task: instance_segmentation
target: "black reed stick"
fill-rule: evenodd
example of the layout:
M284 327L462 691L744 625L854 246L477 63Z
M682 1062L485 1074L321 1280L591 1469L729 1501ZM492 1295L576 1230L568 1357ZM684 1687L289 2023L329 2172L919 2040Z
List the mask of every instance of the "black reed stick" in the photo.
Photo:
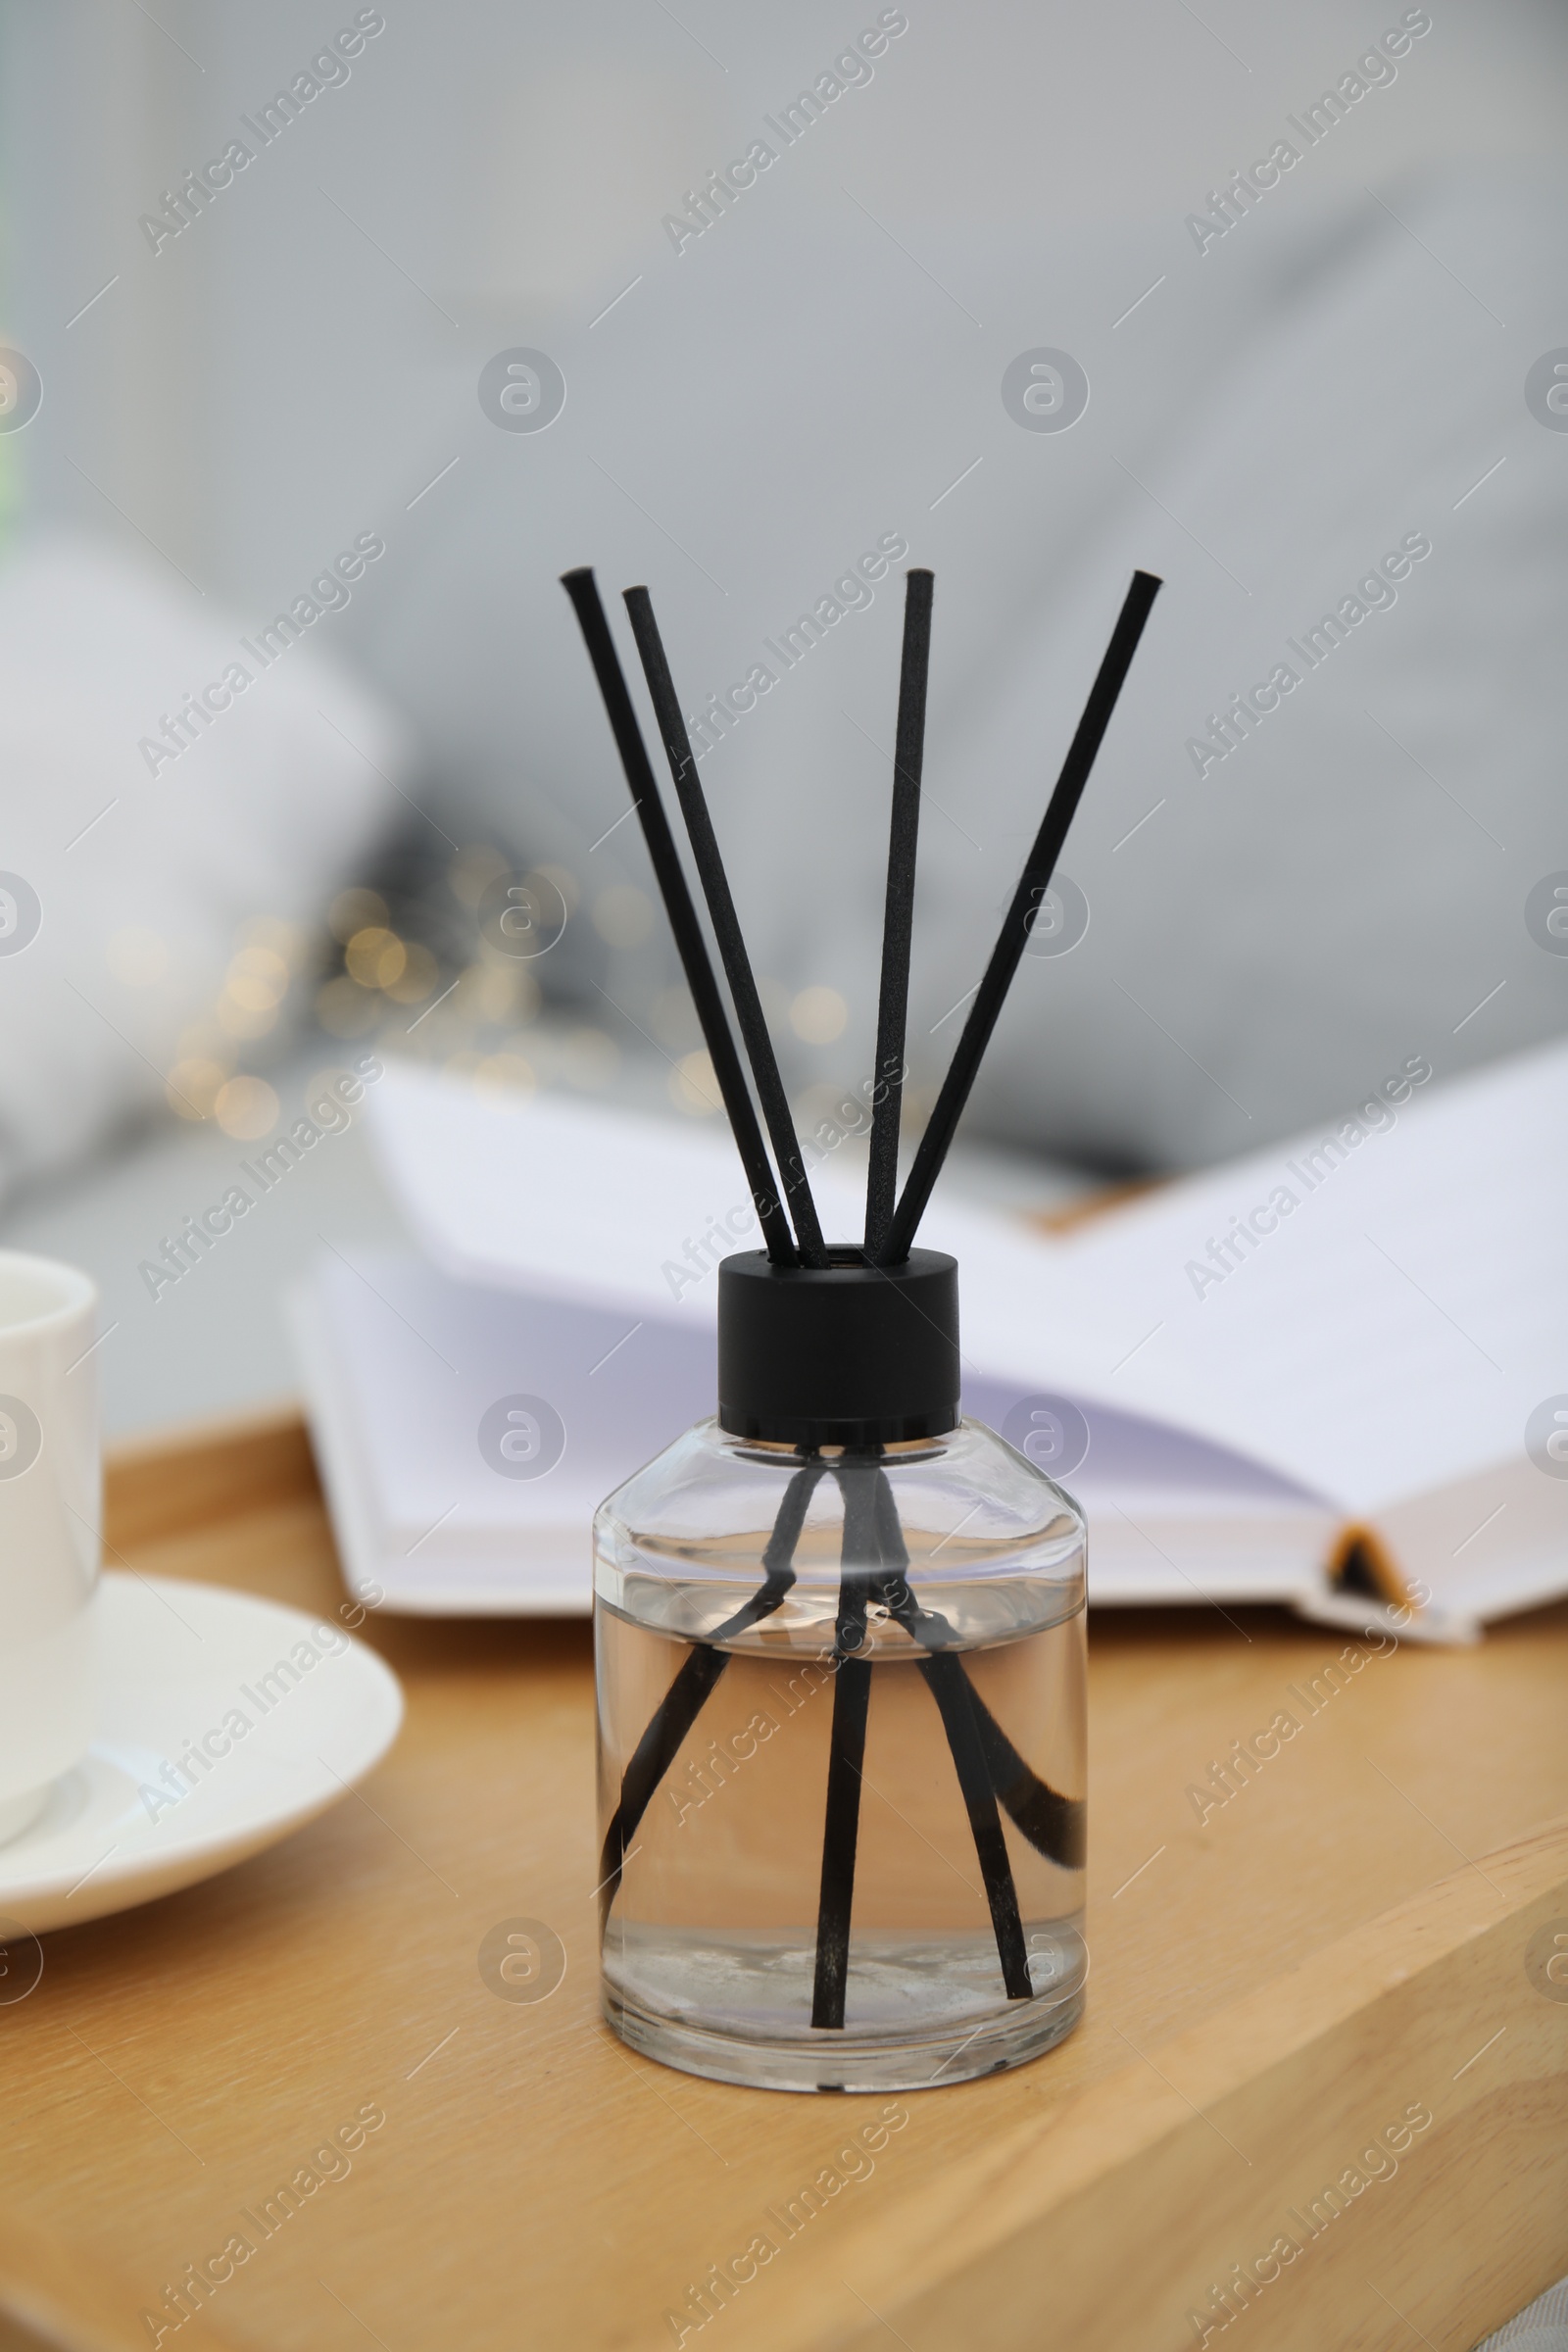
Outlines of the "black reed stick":
M1065 1869L1082 1869L1086 1853L1086 1804L1062 1795L1038 1777L998 1722L969 1679L960 1659L956 1661L964 1675L991 1784L998 1798L1025 1838L1048 1859ZM882 1595L894 1619L926 1649L937 1652L960 1648L959 1640L946 1617L921 1607L906 1580L901 1575L890 1581Z
M962 1659L954 1660L965 1680L992 1788L1035 1851L1064 1870L1084 1869L1084 1798L1060 1796L1017 1750L970 1681ZM908 1585L909 1554L898 1517L898 1504L884 1475L885 1494L877 1493L877 1532L884 1556L896 1571L882 1591L882 1601L912 1641L933 1651L957 1651L962 1642L940 1609L923 1609Z
M796 1580L793 1563L809 1499L827 1465L812 1459L796 1472L786 1490L763 1558L764 1581L757 1593L690 1654L676 1674L623 1772L619 1802L605 1838L601 1859L601 1913L606 1918L619 1886L623 1859L653 1797L728 1663L728 1653L713 1646L775 1611ZM1038 1778L975 1690L959 1658L951 1661L966 1685L991 1785L1022 1835L1047 1858L1063 1868L1081 1869L1085 1858L1086 1808L1082 1800L1065 1798ZM928 1651L958 1647L958 1638L945 1616L921 1607L898 1565L881 1594L895 1619ZM877 1556L896 1562L903 1530L896 1545L878 1532Z
M811 2019L812 2028L842 2030L844 2019L863 1759L872 1671L869 1660L859 1654L865 1645L869 1584L877 1557L874 1466L844 1459L836 1471L844 1497L840 1594L835 1632L835 1687L830 1734Z
M876 1262L887 1265L904 1262L954 1135L1044 897L1161 581L1139 569L1134 578L1037 836L1027 860Z
M895 1211L918 827L934 583L930 570L917 567L907 571L885 902L878 1023L866 1207L865 1250L875 1263Z
M1034 1993L1014 1879L979 1727L977 1697L959 1657L940 1650L920 1662L920 1671L939 1710L965 1806L991 1916L1005 1989L1009 1999L1030 1999ZM893 1493L884 1469L877 1472L876 1515L878 1545L884 1564L893 1569L905 1594L910 1591L904 1576L908 1557Z
M1047 1858L1064 1869L1082 1870L1086 1857L1086 1805L1084 1800L1064 1797L1036 1775L970 1685L970 1692L990 1779L999 1798L1023 1836Z
M578 567L561 577L572 603L595 673L735 1140L770 1258L775 1264L795 1265L796 1254L716 982L649 761L591 567Z
M942 1653L922 1661L920 1669L940 1712L967 1814L991 1916L1006 1994L1009 1999L1030 1999L1034 1992L1011 1864L974 1711L972 1686L956 1656Z
M647 588L639 585L623 592L640 658L771 1142L803 1259L810 1266L826 1266L829 1259L779 1069L677 696Z
M647 1809L702 1709L728 1666L730 1653L716 1647L775 1611L796 1580L793 1563L810 1498L826 1465L809 1460L795 1472L786 1488L762 1560L765 1580L757 1592L687 1656L648 1726L622 1775L619 1802L608 1830L601 1856L601 1920L606 1919L619 1887L624 1858Z
M1062 1868L1082 1869L1086 1851L1086 1807L1084 1801L1063 1796L1039 1778L994 1718L959 1658L954 1660L965 1682L992 1788L1023 1836L1044 1855ZM884 1474L885 1496L879 1489L879 1538L883 1556L896 1567L880 1595L895 1620L927 1650L938 1653L961 1650L961 1640L946 1616L919 1603L906 1578L907 1554L894 1497Z

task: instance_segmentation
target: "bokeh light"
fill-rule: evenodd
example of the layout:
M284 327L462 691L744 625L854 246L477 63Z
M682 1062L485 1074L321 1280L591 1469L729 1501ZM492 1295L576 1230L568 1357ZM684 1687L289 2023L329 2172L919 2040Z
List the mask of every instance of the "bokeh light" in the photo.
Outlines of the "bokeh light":
M183 1118L193 1122L205 1121L213 1116L216 1100L229 1073L223 1065L209 1058L192 1055L180 1058L169 1072L166 1081L166 1099L171 1108Z
M536 1089L536 1075L529 1061L514 1053L501 1052L478 1058L472 1074L476 1091L486 1094L512 1096L530 1094Z
M389 919L385 902L378 893L367 888L353 887L341 891L332 901L328 916L328 924L334 938L345 945L360 930L370 927L384 927Z
M255 1141L270 1133L279 1115L278 1098L270 1085L257 1076L238 1076L227 1081L218 1092L214 1106L214 1114L222 1132L234 1140Z
M830 1044L843 1034L848 1021L848 1005L842 995L832 987L816 984L802 991L791 1001L789 1011L790 1023L797 1036L808 1044L820 1045Z
M289 969L284 957L270 946L252 945L241 949L229 963L224 992L235 1004L252 1011L272 1011L281 1004L289 985Z
M678 1108L692 1116L708 1116L721 1108L721 1099L711 1059L706 1050L698 1050L684 1055L672 1070L668 1082L670 1098Z
M439 975L439 967L429 950L417 942L404 943L405 959L401 972L393 979L382 983L386 995L395 1003L402 1004L420 1004L434 992Z
M347 943L345 957L346 968L351 978L366 989L387 989L400 979L407 965L408 952L402 940L382 922L367 926L357 931Z

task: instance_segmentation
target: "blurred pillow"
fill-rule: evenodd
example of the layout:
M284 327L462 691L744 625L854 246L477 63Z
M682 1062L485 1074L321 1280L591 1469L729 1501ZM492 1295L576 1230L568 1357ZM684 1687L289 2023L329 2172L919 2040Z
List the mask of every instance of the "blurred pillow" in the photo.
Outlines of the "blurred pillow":
M285 1030L289 948L362 858L395 802L390 779L406 761L402 729L380 703L338 671L301 623L296 639L256 646L233 617L130 557L82 539L48 539L18 550L0 571L0 1191L82 1152L117 1124L165 1102L170 1074L184 1065L171 1098L187 1114L209 1108L218 1079Z

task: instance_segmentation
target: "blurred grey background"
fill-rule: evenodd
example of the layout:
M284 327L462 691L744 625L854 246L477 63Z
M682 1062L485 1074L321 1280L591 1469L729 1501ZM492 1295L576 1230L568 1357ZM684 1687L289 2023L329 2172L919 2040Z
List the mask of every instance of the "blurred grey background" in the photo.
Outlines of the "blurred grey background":
M1568 325L1561 281L1568 24L1546 5L1286 8L1257 0L756 12L725 4L231 9L212 0L59 0L4 14L4 342L37 370L38 413L1 437L0 867L29 878L45 910L36 939L0 961L0 1163L13 1238L75 1245L152 1331L127 1256L134 1186L174 1218L191 1149L233 1155L327 1058L386 1044L512 1084L574 1085L703 1116L703 1062L559 572L591 561L607 593L648 582L691 714L763 665L773 682L714 736L701 767L803 1118L869 1070L904 563L938 578L910 1042L913 1118L927 1105L1134 565L1167 580L1063 863L1091 917L1069 954L1027 956L972 1109L970 1169L1009 1199L1228 1156L1336 1112L1417 1054L1442 1078L1562 1031L1568 961L1526 926L1530 891L1568 862L1560 769L1568 691L1560 652L1568 419L1547 396ZM301 598L320 607L270 670L170 760L148 759L149 735ZM484 890L533 872L570 911L559 946L525 968L489 955L478 927ZM512 417L480 393L518 350L546 356L566 396L543 430ZM285 1379L270 1306L236 1275L229 1312L257 1336L219 1398ZM1003 391L1039 352L1066 354L1089 386L1082 414L1022 405ZM1250 720L1225 714L1285 663L1299 681ZM184 179L240 139L253 155L204 193ZM347 1215L370 1219L368 1183L339 1179ZM817 636L788 663L778 650L806 614ZM762 140L766 169L713 182Z

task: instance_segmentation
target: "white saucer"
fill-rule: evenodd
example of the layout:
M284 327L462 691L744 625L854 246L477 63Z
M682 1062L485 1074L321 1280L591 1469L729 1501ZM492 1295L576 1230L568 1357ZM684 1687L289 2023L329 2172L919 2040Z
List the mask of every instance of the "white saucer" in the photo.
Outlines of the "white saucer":
M376 1654L335 1626L254 1596L186 1581L104 1573L97 1604L101 1685L97 1736L85 1760L58 1782L34 1824L0 1847L0 1934L19 1927L35 1933L87 1921L191 1885L270 1845L343 1797L387 1751L402 1722L400 1683ZM205 1773L196 1760L176 1769L204 1741Z

